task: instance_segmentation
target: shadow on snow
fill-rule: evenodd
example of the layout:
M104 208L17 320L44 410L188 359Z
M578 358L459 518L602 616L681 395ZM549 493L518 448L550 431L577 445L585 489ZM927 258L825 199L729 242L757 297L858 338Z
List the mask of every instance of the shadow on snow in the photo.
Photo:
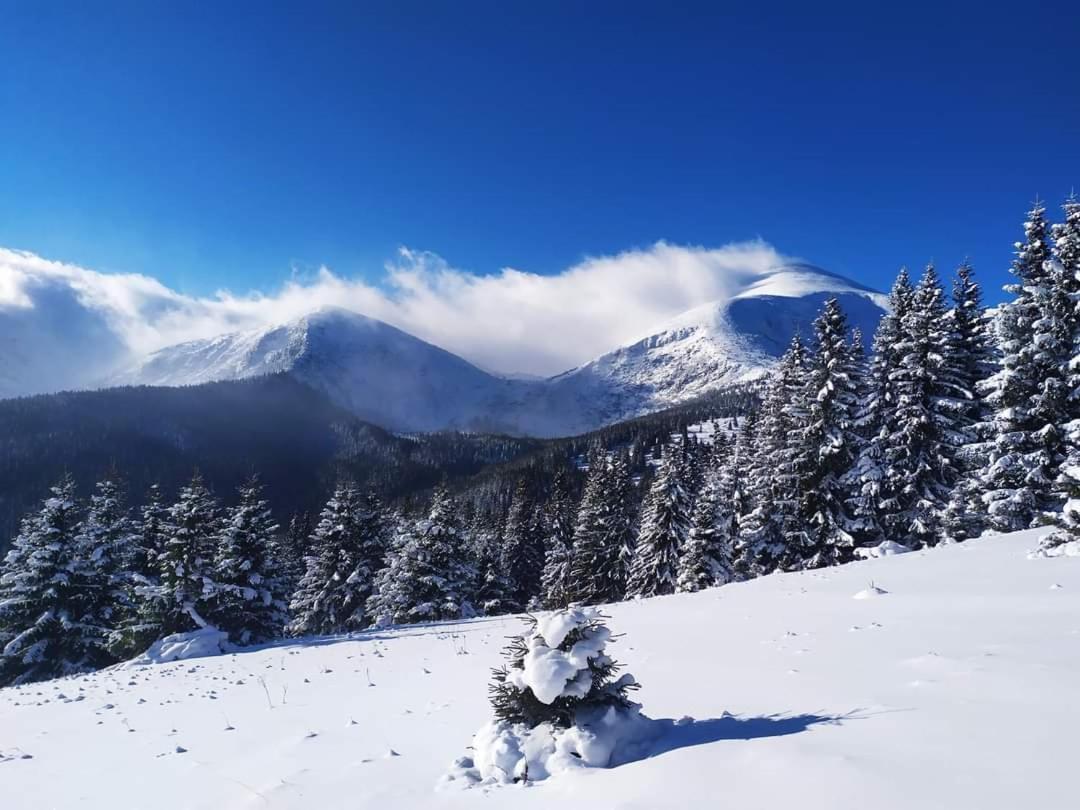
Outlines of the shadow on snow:
M854 711L843 715L822 715L812 714L742 717L726 714L719 718L696 720L688 718L682 720L656 719L658 735L650 746L638 756L619 763L621 765L654 757L679 749L728 740L746 740L784 736L800 733L818 725L837 725L846 720L859 719Z

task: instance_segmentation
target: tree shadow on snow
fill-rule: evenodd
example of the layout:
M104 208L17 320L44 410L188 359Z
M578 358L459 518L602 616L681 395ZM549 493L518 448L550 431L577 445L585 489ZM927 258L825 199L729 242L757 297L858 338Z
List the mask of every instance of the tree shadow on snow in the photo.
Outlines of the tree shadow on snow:
M726 714L722 717L700 720L686 718L682 720L660 719L653 721L658 724L658 735L642 756L630 761L658 756L677 749L707 744L727 740L746 740L784 736L800 733L818 725L836 725L850 719L858 719L854 711L843 715L820 715L812 714L742 717Z

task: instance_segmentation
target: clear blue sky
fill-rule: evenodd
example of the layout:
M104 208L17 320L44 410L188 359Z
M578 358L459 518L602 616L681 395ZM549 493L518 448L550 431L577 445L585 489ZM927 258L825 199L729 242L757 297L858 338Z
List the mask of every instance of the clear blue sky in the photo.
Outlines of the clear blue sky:
M935 259L945 269L970 254L988 288L1001 284L1024 211L1037 192L1056 206L1080 179L1080 3L998 4L753 3L451 2L288 3L70 2L0 0L0 244L107 270L144 271L188 292L275 287L296 267L329 265L342 274L375 277L399 244L437 252L455 266L487 273L509 265L546 274L579 259L663 240L711 245L761 236L783 250L876 286L887 287L898 265Z

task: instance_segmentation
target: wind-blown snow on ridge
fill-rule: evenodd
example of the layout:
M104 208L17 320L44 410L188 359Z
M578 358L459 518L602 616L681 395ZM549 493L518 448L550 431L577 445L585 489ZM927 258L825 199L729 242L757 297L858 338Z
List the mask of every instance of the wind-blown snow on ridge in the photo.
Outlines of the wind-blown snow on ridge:
M1075 558L1026 559L1043 529L814 571L775 575L696 593L605 606L616 641L607 648L643 685L634 697L651 717L667 719L667 731L640 760L612 769L568 773L530 788L439 789L440 779L490 713L486 689L507 637L522 627L513 617L365 632L353 638L299 640L248 652L146 667L122 665L91 675L0 690L0 777L8 810L48 807L127 808L419 808L655 808L709 806L721 795L726 806L752 808L919 810L926 807L1067 810L1075 798L1075 729L1080 726L1075 690L1080 667L1080 566ZM872 600L852 599L872 582L887 592Z
M852 322L869 338L882 312L882 295L808 265L789 265L757 278L734 296L697 307L667 323L645 330L643 338L548 380L524 379L491 374L444 350L379 321L344 310L325 309L283 325L167 347L114 378L112 382L164 385L181 385L279 372L291 373L364 418L391 429L413 431L453 428L551 436L579 433L683 402L730 384L757 377L773 363L797 332L809 340L812 322L827 297L837 296Z

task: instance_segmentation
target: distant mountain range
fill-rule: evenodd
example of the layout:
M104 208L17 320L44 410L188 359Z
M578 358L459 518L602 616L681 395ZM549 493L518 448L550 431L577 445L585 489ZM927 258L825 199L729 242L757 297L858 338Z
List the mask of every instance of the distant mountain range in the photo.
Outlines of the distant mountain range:
M484 371L464 359L380 321L343 309L322 309L281 325L166 347L125 368L104 373L95 368L96 381L87 380L91 368L79 366L68 353L62 360L72 366L67 381L52 382L52 389L136 384L178 386L283 372L328 395L333 402L365 420L394 431L413 432L452 429L540 436L571 435L683 402L729 384L757 377L768 369L797 332L810 338L812 320L826 298L837 296L852 325L869 339L884 308L884 295L808 264L784 265L759 276L732 295L686 312L668 323L644 329L640 339L548 380L501 376ZM0 383L0 394L30 393L43 387L20 389L20 371L33 368L41 359L23 351L19 364L10 364ZM46 343L51 353L65 354L56 339ZM0 340L6 317L0 312Z

